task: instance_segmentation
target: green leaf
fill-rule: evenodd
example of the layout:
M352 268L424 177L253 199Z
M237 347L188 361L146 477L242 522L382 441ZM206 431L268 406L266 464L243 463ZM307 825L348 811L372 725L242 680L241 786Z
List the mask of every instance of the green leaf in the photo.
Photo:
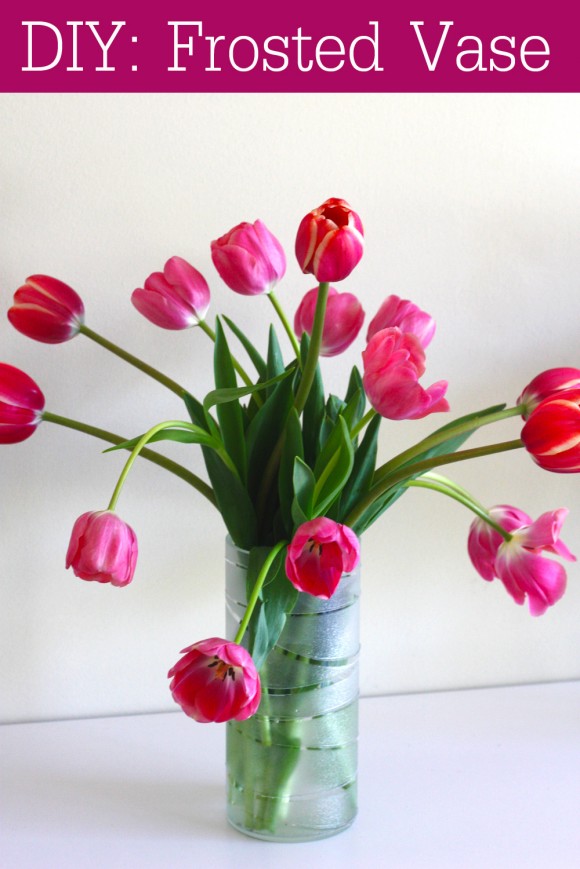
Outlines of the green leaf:
M186 429L168 428L160 431L153 435L147 442L147 444L163 441L172 441L184 443L193 443L203 445L218 450L222 447L221 442L202 430L194 431ZM142 437L141 435L129 440L128 440L104 450L103 452L109 452L120 450L132 449L138 444Z
M400 497L409 489L398 483L394 488L390 489L379 498L363 513L353 525L352 529L359 537Z
M303 430L304 456L307 463L313 466L318 455L320 434L325 412L325 398L323 382L319 366L317 366L315 377L303 411ZM301 356L304 364L308 351L309 341L308 337L304 332L301 343Z
M282 374L285 370L285 366L284 361L278 340L273 326L271 324L269 332L269 337L267 361L267 375L268 379L274 378Z
M375 471L378 446L378 436L382 418L378 415L373 417L366 428L364 436L355 453L353 468L341 496L339 514L341 518L347 516L358 502L367 494L371 487L373 475Z
M313 518L313 508L312 504L314 491L316 480L311 469L298 455L294 460L293 479L294 498L291 509L292 519L296 527Z
M289 376L293 371L293 366L277 376L265 381L258 381L255 385L242 387L229 387L213 390L208 393L204 399L203 407L205 412L214 406L217 406L231 402L243 397L254 394L277 384Z
M258 670L260 670L266 658L277 642L284 627L287 614L294 609L299 593L288 580L285 571L285 549L282 549L274 561L261 591L259 603L254 611L250 624L248 648ZM264 546L251 550L247 578L247 592L248 600L257 577L270 550Z
M354 450L348 427L343 417L339 415L337 424L322 450L315 465L314 472L316 483L312 498L313 502L313 513L317 516L324 515L325 512L339 496L352 470L354 461Z
M223 318L230 329L238 339L246 351L258 373L260 378L265 379L267 370L266 363L258 351L250 340L229 318L224 315Z
M213 451L203 447L204 458L208 475L214 491L217 505L228 531L235 545L242 549L249 549L256 543L257 533L257 520L254 507L247 491L237 475L233 473Z
M281 380L256 414L249 426L246 435L248 458L248 490L252 496L256 496L259 491L267 461L276 448L282 434L286 420L291 409L293 400L292 383L287 376L290 372L288 371L273 380Z
M291 512L294 495L293 476L295 458L304 459L304 452L300 422L296 408L291 408L286 424L278 480L278 487L281 515L286 535L291 536L293 528L292 514Z
M245 482L247 470L246 465L246 452L244 424L244 417L241 406L237 400L230 400L217 405L217 414L224 446L236 467L242 481ZM214 372L216 386L218 390L237 388L236 374L224 331L219 318L216 318L216 336L214 352Z

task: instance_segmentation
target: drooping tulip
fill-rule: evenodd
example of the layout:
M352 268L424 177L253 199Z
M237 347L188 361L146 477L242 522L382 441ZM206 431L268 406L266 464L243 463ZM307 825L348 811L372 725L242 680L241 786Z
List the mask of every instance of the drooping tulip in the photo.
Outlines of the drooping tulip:
M204 276L181 257L173 256L165 264L163 272L154 272L145 280L143 288L136 289L131 296L132 303L138 311L150 321L159 327L171 330L181 330L197 325L204 320L210 303L210 291Z
M364 249L364 232L360 217L348 204L345 200L338 198L331 198L307 214L302 220L298 229L295 246L295 251L299 266L303 272L313 274L319 282L337 282L347 277L353 270L361 259Z
M328 292L320 355L327 357L338 355L349 347L357 336L362 326L365 316L361 303L353 294L345 292L340 293L331 285ZM296 312L294 320L294 331L299 338L304 331L311 336L319 290L317 286L305 294Z
M486 581L492 581L496 576L495 562L498 550L504 539L501 534L483 519L479 518L472 522L468 536L468 551L471 561L478 572ZM507 505L498 505L487 510L491 519L506 531L511 532L532 523L532 519L529 515L515 507Z
M431 316L409 300L403 299L396 295L389 295L382 304L369 326L367 334L367 343L380 330L391 327L398 327L403 332L415 334L424 350L428 346L434 335L436 327L435 321Z
M282 246L276 237L272 234L260 219L252 223L242 222L216 240L211 242L211 255L213 263L224 282L234 291L243 295L257 295L270 292L285 274L286 266L286 258Z
M521 438L527 451L531 454L535 462L545 470L561 473L580 473L580 388L561 391L543 401L532 410L521 432Z
M348 526L340 524L326 517L320 517L302 524L297 530L287 549L285 568L288 579L298 590L322 599L329 599L334 593L343 574L351 572L358 565L360 558L360 546L357 536Z
M417 382L425 371L425 354L417 337L410 333L405 333L395 326L377 332L372 338L362 355L364 368L363 383L367 397L375 410L384 417L395 420L408 419L418 419L434 412L444 412L449 410L449 405L444 396L447 388L447 381L439 381L425 389Z
M70 286L55 278L45 275L31 275L15 293L13 306L8 310L7 316L13 326L24 335L38 341L46 343L63 343L76 335L84 321L84 306L81 298Z
M22 442L33 434L41 420L45 402L43 394L35 381L24 372L17 368L6 363L0 363L0 444L8 444Z
M109 510L86 512L79 517L74 524L66 556L66 568L72 567L75 575L84 580L106 583L119 587L127 586L133 579L138 553L137 538L132 528L115 513Z
M247 719L255 713L260 703L261 691L259 676L250 654L241 645L219 638L211 638L196 643L183 650L183 656L167 674L172 679L170 687L173 697L187 715L202 723L223 722L233 719L240 721Z
M566 586L566 572L559 562L543 557L545 552L554 553L570 561L576 561L575 557L559 539L562 524L568 512L565 508L543 514L532 524L513 532L511 540L502 542L498 550L496 561L497 574L508 592L518 604L523 604L527 596L531 614L537 616L542 614L563 596Z

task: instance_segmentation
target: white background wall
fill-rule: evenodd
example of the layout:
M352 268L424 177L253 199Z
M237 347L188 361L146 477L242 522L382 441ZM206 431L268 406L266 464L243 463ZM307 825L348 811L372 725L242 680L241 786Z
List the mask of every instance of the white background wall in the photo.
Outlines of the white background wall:
M515 397L537 372L558 365L579 365L580 101L578 95L5 95L1 96L0 307L5 312L15 290L29 273L49 273L70 283L85 299L88 325L159 367L200 396L211 388L211 346L201 332L166 333L145 322L130 305L130 292L174 253L187 258L207 276L213 291L212 313L227 312L263 347L272 310L265 299L238 298L220 283L210 261L209 242L241 220L263 219L286 247L290 267L277 294L291 315L312 281L301 275L292 255L296 227L303 214L333 194L348 199L365 221L367 244L364 260L343 286L361 295L369 320L388 292L410 297L436 317L439 331L428 351L427 383L446 377L454 416ZM124 590L81 581L63 568L71 525L82 511L105 507L125 457L101 454L99 442L45 423L27 443L0 448L0 702L3 721L173 709L165 675L183 646L223 631L223 530L220 517L186 484L145 462L135 468L118 510L139 534L140 558L134 583ZM539 620L515 605L498 582L487 584L471 568L465 546L470 514L431 492L413 491L395 505L364 538L362 690L370 694L579 677L580 566L569 565L569 591L559 604ZM160 420L184 415L176 397L82 337L58 347L34 343L15 332L1 314L0 358L26 370L43 388L49 409L132 437ZM577 476L546 474L519 452L457 466L449 473L488 505L512 502L534 515L566 504L571 510L562 538L580 554L580 496ZM383 460L443 422L441 416L418 422L384 423L381 448ZM343 390L350 365L360 362L363 334L347 354L323 364L329 387ZM475 437L473 444L516 437L520 426L514 421ZM174 445L166 451L203 474L198 449Z

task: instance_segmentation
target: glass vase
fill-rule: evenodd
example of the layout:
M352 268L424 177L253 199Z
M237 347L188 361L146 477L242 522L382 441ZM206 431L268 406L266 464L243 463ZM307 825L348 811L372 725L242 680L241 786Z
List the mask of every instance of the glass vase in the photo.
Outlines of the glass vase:
M358 677L360 577L358 568L350 574L344 574L333 597L327 602L301 592L293 612L288 616L280 638L261 668L262 700L256 714L246 721L227 722L227 756L228 822L241 832L260 839L285 842L321 839L338 833L349 826L357 814ZM233 639L246 607L246 577L248 553L235 547L228 538L226 542L226 603L227 637Z

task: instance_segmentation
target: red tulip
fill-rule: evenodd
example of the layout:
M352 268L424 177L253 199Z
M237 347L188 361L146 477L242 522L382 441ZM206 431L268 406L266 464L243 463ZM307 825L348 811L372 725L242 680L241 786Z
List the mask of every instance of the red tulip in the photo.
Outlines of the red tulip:
M44 396L38 386L29 376L19 369L6 363L0 363L0 444L9 444L23 441L33 434L41 420L45 402Z
M365 315L360 302L353 294L344 292L340 293L333 287L329 287L320 354L326 357L337 355L347 349L357 336L362 326ZM294 322L294 331L299 338L304 331L310 336L312 331L318 295L318 286L305 294L296 312Z
M261 694L260 680L252 658L241 645L218 638L211 638L196 643L183 650L183 656L169 672L168 677L172 679L170 687L173 697L187 715L202 723L223 722L233 719L241 721L253 715L259 706Z
M297 530L287 550L285 566L287 577L298 590L322 599L329 599L334 593L343 574L353 571L360 559L360 548L357 536L348 526L342 525L324 517L320 517L302 524Z
M436 326L435 320L429 315L409 300L402 299L396 295L390 295L382 304L369 326L367 337L367 343L380 330L391 327L398 327L401 331L415 334L424 350L433 338Z
M145 280L144 287L136 289L131 296L132 303L138 311L150 321L159 327L171 330L181 330L197 325L205 318L210 300L210 292L206 280L195 268L182 258L174 255L165 264L163 272L154 272Z
M366 393L373 408L384 417L396 420L421 418L431 413L449 411L449 405L444 397L447 387L447 381L439 381L424 390L417 381L425 371L425 355L418 338L410 333L404 333L398 328L394 327L381 330L374 335L362 355L364 368L363 383Z
M552 472L573 473L580 471L580 388L561 391L543 401L533 409L522 430L521 437L525 447L539 466Z
M543 401L548 398L555 397L562 391L580 387L580 369L566 367L546 370L535 377L525 388L517 400L517 404L525 405L522 416L526 419L535 408Z
M46 343L62 343L75 336L84 321L84 305L79 295L70 286L55 278L44 275L34 275L26 278L26 283L15 292L13 305L8 312L8 319L15 328L28 337Z
M257 220L253 224L246 222L240 223L227 233L211 243L211 254L213 263L224 282L234 291L243 295L256 295L270 292L285 274L286 262L284 251L280 243L261 220Z
M66 568L72 567L75 575L84 580L108 583L118 587L126 586L132 581L135 569L138 552L137 538L132 528L112 511L106 510L84 513L75 521L66 557Z
M312 273L319 282L336 282L344 279L351 273L361 259L364 248L364 235L362 223L359 216L343 199L331 198L305 216L299 226L296 239L295 250L299 266L304 273Z

